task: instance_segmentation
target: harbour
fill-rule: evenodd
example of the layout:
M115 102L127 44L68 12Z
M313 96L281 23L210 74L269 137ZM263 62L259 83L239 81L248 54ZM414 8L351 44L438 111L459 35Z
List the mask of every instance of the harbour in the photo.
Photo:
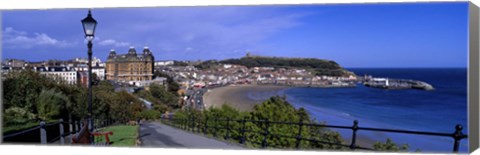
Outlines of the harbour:
M430 84L422 81L407 79L402 79L382 78L376 78L369 76L365 78L364 78L363 82L362 82L365 86L374 88L391 89L414 89L425 90L430 91L436 89Z

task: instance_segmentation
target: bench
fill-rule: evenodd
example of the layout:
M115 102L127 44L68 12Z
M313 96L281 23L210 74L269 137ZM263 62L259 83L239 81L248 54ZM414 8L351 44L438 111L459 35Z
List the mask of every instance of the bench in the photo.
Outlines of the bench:
M113 135L113 132L94 132L90 133L89 129L88 131L88 126L86 122L84 122L84 124L80 131L72 137L72 144L83 144L88 145L103 146L107 146L111 144L109 137L109 135ZM99 137L104 136L105 140L106 141L102 143L98 143L92 142L90 138L92 135L94 140L96 138L94 137Z

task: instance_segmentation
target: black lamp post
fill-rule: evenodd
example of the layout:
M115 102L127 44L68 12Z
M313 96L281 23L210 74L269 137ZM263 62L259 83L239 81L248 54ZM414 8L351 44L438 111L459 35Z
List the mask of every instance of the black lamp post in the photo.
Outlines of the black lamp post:
M92 17L91 12L89 9L87 17L82 20L81 20L83 27L84 32L85 34L85 38L86 38L88 42L87 47L88 45L88 118L89 128L91 132L93 132L92 107L92 59L92 45L93 47L92 41L94 38L95 29L97 24L96 20Z

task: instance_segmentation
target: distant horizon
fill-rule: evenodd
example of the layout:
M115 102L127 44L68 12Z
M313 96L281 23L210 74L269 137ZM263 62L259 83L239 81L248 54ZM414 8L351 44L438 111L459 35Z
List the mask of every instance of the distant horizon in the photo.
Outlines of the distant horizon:
M98 22L96 37L93 42L93 56L105 61L111 48L119 54L126 54L130 46L134 46L139 54L145 45L149 47L157 60L195 61L200 60L222 60L232 58L240 58L250 51L253 55L283 57L315 58L333 60L345 68L388 68L431 68L467 68L468 52L468 2L430 3L372 4L305 5L238 6L159 7L153 8L124 8L92 9L92 15ZM41 61L51 59L66 60L78 57L87 58L87 50L80 21L86 16L87 9L54 9L52 10L10 10L2 11L2 59L23 59L29 61Z

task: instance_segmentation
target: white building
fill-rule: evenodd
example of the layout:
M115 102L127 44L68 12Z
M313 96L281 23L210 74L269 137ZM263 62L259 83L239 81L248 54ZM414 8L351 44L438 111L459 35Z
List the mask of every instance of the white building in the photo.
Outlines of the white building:
M76 58L72 59L73 61L79 63L84 64L88 64L88 59L86 58ZM95 57L93 57L92 60L92 65L94 65L98 63L99 64L103 63L101 61L101 60Z
M129 81L129 84L139 87L144 87L149 86L154 83L162 85L165 85L167 79L163 77L156 77L156 78L152 80L138 81Z
M105 76L106 72L105 67L99 67L95 66L94 68L92 65L92 73L97 75L97 77L101 80L105 80ZM75 71L79 71L79 72L83 71L87 71L88 73L88 66L83 64L78 64L80 65L76 65L78 66L73 68Z
M77 71L70 67L34 67L34 71L35 70L41 73L40 74L48 76L53 78L54 79L59 81L62 80L68 84L72 84L72 85L77 83Z
M99 79L101 80L105 80L105 68L103 67L92 67L92 73L96 74Z
M173 65L174 63L174 61L170 60L166 61L158 61L154 62L154 65L155 67L160 66L164 66Z
M230 64L224 64L223 66L225 69L232 68L232 65Z

